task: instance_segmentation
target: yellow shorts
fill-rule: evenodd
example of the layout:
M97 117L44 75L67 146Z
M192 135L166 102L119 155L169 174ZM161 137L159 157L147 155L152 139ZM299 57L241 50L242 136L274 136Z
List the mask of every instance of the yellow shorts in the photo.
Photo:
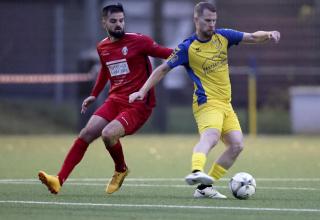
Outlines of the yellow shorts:
M231 103L227 103L216 101L213 103L206 103L199 106L198 107L197 103L193 104L193 113L198 126L198 129L200 134L209 128L214 128L220 130L221 134L225 134L229 132L234 130L241 131L241 127L237 116L232 107Z

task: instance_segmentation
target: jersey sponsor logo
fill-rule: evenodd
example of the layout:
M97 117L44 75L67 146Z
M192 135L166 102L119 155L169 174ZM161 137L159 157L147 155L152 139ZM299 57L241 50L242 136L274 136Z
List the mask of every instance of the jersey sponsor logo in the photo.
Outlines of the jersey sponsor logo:
M122 48L122 53L125 57L127 55L128 51L128 50L127 46L126 46Z
M203 71L206 75L207 74L217 71L220 68L225 65L227 65L227 54L223 51L219 52L221 53L216 54L210 59L206 58L202 65Z
M111 77L123 75L130 73L130 72L126 59L119 59L121 60L109 61L111 62L106 62L106 66L108 67Z
M173 63L175 63L179 58L180 57L176 54L180 51L180 48L176 47L178 48L175 48L175 49L169 57L168 60L168 62Z

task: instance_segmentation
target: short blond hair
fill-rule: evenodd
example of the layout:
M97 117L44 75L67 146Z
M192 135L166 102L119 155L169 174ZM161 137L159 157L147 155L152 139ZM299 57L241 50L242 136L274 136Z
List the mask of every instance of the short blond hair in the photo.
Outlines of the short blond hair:
M204 10L207 9L212 12L216 12L216 8L215 5L209 2L199 2L196 6L195 4L194 11L194 17L197 17L202 15Z

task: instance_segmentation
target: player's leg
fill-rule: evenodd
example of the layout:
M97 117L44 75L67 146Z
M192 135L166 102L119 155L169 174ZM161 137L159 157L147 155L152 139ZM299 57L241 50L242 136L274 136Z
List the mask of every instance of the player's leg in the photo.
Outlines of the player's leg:
M195 182L200 184L196 189L194 193L194 198L211 198L218 199L227 198L223 194L219 193L212 185L215 180L212 176L208 175L203 172L203 168L206 160L206 156L209 152L218 142L220 135L220 131L216 129L210 128L206 130L201 134L200 142L195 146L194 152L192 157L193 173L188 175L186 178L186 181Z
M221 155L213 164L208 174L213 177L215 181L218 181L221 177L225 175L227 171L232 165L235 161L237 157L243 149L243 137L238 119L231 106L226 113L226 117L223 124L222 135L222 139L228 148L224 151ZM209 197L214 198L227 198L221 194L217 194L215 190L211 186L207 186L203 184L198 186L194 196L198 198L204 198L203 194Z
M58 172L59 179L61 182L63 184L70 174L73 169L82 159L86 151L89 144L91 143L100 136L102 130L108 123L108 121L101 117L96 115L92 115L85 127L81 130L79 136L78 136L66 157L62 167L59 173Z
M209 105L205 105L200 107L194 107L194 114L198 127L200 135L200 140L196 145L193 150L192 161L192 173L185 178L186 182L190 185L198 183L202 183L208 185L213 183L213 179L209 176L203 172L206 161L207 155L210 151L218 142L220 138L220 133L223 122L223 113L217 108L213 108Z
M224 113L222 109L218 107L213 107L208 105L207 107L200 107L199 111L194 111L195 118L197 122L199 131L201 135L200 141L195 147L194 152L192 158L192 169L194 173L197 170L203 170L206 161L206 157L209 152L218 142L220 138L224 117ZM212 181L197 181L201 183L196 189L193 196L196 198L211 198L218 199L225 198L227 197L220 193L212 186L214 179L210 175L206 175Z
M213 178L204 173L204 168L206 161L207 155L214 146L218 143L220 136L220 131L216 129L212 128L208 128L200 134L200 139L198 143L194 146L191 162L192 160L192 173L185 177L186 182L190 185L193 185L198 183L202 183L207 185L213 183Z
M111 122L101 130L101 135L104 142L106 148L113 160L115 164L115 174L119 174L123 177L122 173L126 175L128 173L124 158L122 147L120 141L119 143L119 138L125 134L125 131L121 123L116 119L119 113L123 111L122 104L112 99L108 99L94 114L100 116L104 118ZM114 176L120 176L116 175Z
M52 193L57 194L60 190L61 187L68 177L74 168L82 159L86 151L89 144L98 137L100 136L102 130L108 122L104 119L98 116L93 115L89 120L85 127L81 131L78 137L74 142L65 158L64 162L57 176L49 175L42 171L41 170L38 174L40 181L45 184Z
M209 175L214 177L217 180L224 176L227 171L233 164L238 156L241 152L243 148L243 136L239 122L239 121L230 104L229 110L227 114L223 125L222 134L222 139L226 146L225 151L221 154L212 166L209 172Z
M241 131L231 131L223 135L224 142L227 147L225 151L222 154L215 162L212 166L208 174L213 177L214 181L218 181L221 177L225 175L227 171L233 164L243 148L243 144L242 139L243 139ZM194 194L194 197L199 198L203 198L207 197L212 198L225 198L227 197L218 192L210 185L200 184L197 188Z
M231 167L242 150L243 148L243 144L242 139L243 139L241 131L231 131L226 134L223 135L224 143L226 144L227 148L213 164L211 168L208 173L209 176L213 177L214 181L217 181L225 175L230 167ZM207 186L203 184L198 186L198 189L204 189L211 186Z
M216 164L220 164L221 166L227 170L232 166L242 151L244 147L243 140L243 136L242 132L238 130L234 130L227 133L223 135L223 141L226 145L226 149L218 159L217 158Z
M110 194L118 190L121 186L126 176L128 175L129 171L125 162L124 156L121 144L119 140L119 138L125 135L125 130L122 124L117 120L112 120L103 130L101 136L104 142L106 148L109 152L113 160L115 165L115 169L114 174L108 184L106 188L106 192Z
M113 176L109 182L106 188L106 192L110 194L118 190L121 186L126 176L128 175L129 171L125 162L121 145L119 138L123 136L132 134L136 132L147 120L151 113L151 109L149 109L144 106L139 106L136 108L128 108L125 106L120 114L103 129L102 134L102 138L104 142L106 147L110 153L114 161L115 165L115 171Z
M121 144L119 138L125 135L125 130L122 124L117 120L112 120L102 131L101 136L102 138L106 148L109 152L115 164L115 170L118 172L124 172L126 169L126 165L124 159L124 157Z

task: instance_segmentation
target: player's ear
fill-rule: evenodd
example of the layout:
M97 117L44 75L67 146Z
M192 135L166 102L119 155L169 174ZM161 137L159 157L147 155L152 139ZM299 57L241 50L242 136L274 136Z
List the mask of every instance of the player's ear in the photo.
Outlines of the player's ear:
M107 18L108 17L103 16L101 19L101 23L103 28L105 29L106 28Z
M199 18L196 16L194 16L193 20L195 24L197 23Z

